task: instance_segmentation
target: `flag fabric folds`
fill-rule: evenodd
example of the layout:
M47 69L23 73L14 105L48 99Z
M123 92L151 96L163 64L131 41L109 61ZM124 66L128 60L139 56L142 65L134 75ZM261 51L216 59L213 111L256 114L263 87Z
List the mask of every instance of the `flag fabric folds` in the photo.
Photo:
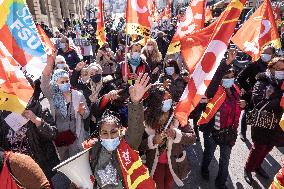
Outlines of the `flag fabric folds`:
M144 37L147 37L151 35L151 18L147 0L127 0L126 17L126 33L129 34L135 34L140 35Z
M30 77L35 80L39 77L46 64L46 53L43 45L39 36L31 15L27 6L24 0L7 0L1 1L0 10L0 40L4 45L15 60L23 67L23 71Z
M187 9L185 14L181 20L177 28L177 30L169 46L167 54L172 54L180 52L180 39L186 35L196 30L202 29L204 27L205 17L205 1L207 0L194 0Z
M262 48L266 45L272 44L276 48L280 48L281 46L280 38L278 33L276 24L270 0L265 0L261 6L257 9L243 25L233 37L232 42L240 48L244 52L248 54L252 57L252 61L257 61L260 57Z
M37 25L37 29L39 34L44 46L45 50L47 54L51 54L52 52L56 50L56 49L51 41L44 31L40 25Z
M206 90L212 79L227 49L228 44L233 33L239 17L244 7L246 0L232 0L217 20L208 27L197 31L191 34L187 35L181 39L181 50L186 64L189 69L191 77L188 82L188 85L185 90L177 106L175 111L175 115L183 126L187 124L188 118L190 114L198 104L200 100L202 95L204 95ZM186 54L189 53L190 55Z
M96 37L98 41L98 43L101 47L105 42L106 44L106 37L104 25L104 19L103 8L103 4L102 0L99 0L98 8L97 21L97 26Z
M4 110L14 112L21 114L25 109L29 101L33 94L33 89L28 82L22 71L21 71L18 63L7 50L3 43L0 41L0 110Z

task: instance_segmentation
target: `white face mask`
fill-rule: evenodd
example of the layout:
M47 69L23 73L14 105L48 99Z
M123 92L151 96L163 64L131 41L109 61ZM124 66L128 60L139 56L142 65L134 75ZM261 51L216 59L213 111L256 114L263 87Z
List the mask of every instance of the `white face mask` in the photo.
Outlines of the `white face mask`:
M222 86L225 88L231 88L233 86L234 82L234 78L230 78L232 79L223 79L222 82Z
M261 54L261 57L262 61L267 62L269 62L271 60L272 56L268 54Z
M65 64L58 64L55 66L59 69L64 69L65 68Z
M279 80L283 80L284 78L284 71L275 71L275 78Z
M133 52L132 55L132 59L139 59L140 57L140 53L138 52Z
M111 139L101 139L101 143L103 147L104 146L108 151L113 151L117 148L120 143L120 140L118 136L117 138Z
M169 67L165 68L165 70L167 74L168 75L173 75L175 71L174 67Z
M154 50L153 49L153 46L147 46L147 50L150 51Z
M162 104L162 110L163 112L167 112L171 109L172 105L172 99L167 99L169 100L164 100Z
M64 49L66 46L66 44L64 43L60 43L59 47L62 49Z

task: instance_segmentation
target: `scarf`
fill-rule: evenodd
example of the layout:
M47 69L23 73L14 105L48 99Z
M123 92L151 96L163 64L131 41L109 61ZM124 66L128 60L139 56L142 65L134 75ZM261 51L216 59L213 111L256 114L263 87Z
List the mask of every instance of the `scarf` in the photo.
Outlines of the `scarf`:
M52 76L51 83L50 82L53 92L53 100L52 98L55 107L61 114L65 119L67 116L67 103L64 97L62 92L59 88L58 84L55 82L60 78L65 77L69 77L69 75L67 71L60 69L56 69L58 70L55 70Z

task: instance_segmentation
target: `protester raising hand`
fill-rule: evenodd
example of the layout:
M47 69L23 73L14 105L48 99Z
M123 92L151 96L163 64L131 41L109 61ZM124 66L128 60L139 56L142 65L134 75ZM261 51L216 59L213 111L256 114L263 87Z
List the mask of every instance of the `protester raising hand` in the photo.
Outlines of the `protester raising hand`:
M43 75L46 76L50 76L52 72L55 60L57 54L57 50L55 51L54 51L50 54L47 55L47 64L44 69L43 71Z
M226 62L227 66L228 65L232 64L233 60L235 60L238 50L236 49L229 49L228 52L228 56Z

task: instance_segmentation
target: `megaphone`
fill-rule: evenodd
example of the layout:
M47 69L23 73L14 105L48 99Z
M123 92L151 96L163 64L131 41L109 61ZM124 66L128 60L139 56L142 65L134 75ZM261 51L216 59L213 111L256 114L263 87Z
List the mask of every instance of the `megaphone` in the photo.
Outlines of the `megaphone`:
M94 182L94 178L91 169L89 159L89 152L91 148L89 148L71 157L58 165L52 169L53 171L57 170L66 175L77 187L85 189L93 189Z

